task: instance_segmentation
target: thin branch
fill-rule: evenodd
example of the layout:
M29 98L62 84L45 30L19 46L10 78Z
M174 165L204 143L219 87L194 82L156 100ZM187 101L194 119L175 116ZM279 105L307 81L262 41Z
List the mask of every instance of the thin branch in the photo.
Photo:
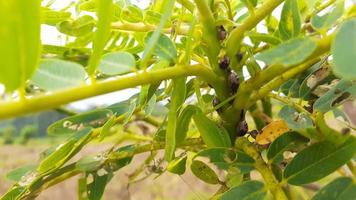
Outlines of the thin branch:
M21 198L26 199L34 199L32 198L38 196L40 192L44 190L68 179L81 173L83 172L77 169L76 168L76 162L75 162L59 169L36 184L36 189L31 191L29 194L25 194L27 195ZM110 159L105 163L114 163L121 159L133 156L137 154L139 154L156 150L164 149L165 145L164 143L154 143L152 144L148 144L140 146L139 146L134 150L133 154L119 154L115 157L110 157ZM201 145L203 144L201 139L188 139L178 147L193 146Z
M240 46L240 44L243 38L245 33L253 28L262 20L268 15L279 5L284 1L282 0L269 0L264 2L262 6L256 10L255 9L254 15L249 15L249 17L244 20L242 24L238 26L231 32L229 37L228 38L226 43L227 45L227 54L229 57L231 61L231 65L233 69L234 69L237 64L236 54L238 53ZM241 69L237 69L238 71Z
M31 97L27 97L27 99L23 101L13 101L0 103L0 119L2 119L16 116L29 113L57 107L64 104L94 96L134 87L151 83L159 82L163 80L187 76L198 76L209 83L217 89L218 93L225 84L207 67L200 65L190 65L188 66L178 66L150 72L144 72L126 76L119 77L121 78L104 81L98 81L94 84L90 84L64 90Z
M235 147L236 148L243 150L244 152L255 160L255 168L259 171L263 178L266 184L265 183L266 186L270 191L276 200L286 200L288 199L281 186L271 170L269 166L265 163L260 154L254 145L249 142L247 138L243 137L241 137L236 140Z
M158 27L154 25L147 24L141 23L130 23L114 22L116 23L112 23L112 29L121 31L136 32L148 32L156 30ZM189 26L181 26L175 28L176 33L180 35L187 35L189 30ZM163 28L162 30L163 32L168 34L171 33L171 28Z
M223 71L219 68L218 63L218 55L221 47L218 38L218 34L217 29L215 23L215 19L212 12L209 7L207 1L203 0L194 0L195 3L199 12L200 18L200 20L202 24L204 29L203 36L204 42L209 45L207 45L207 52L211 67L212 67L215 72L221 75L223 75Z

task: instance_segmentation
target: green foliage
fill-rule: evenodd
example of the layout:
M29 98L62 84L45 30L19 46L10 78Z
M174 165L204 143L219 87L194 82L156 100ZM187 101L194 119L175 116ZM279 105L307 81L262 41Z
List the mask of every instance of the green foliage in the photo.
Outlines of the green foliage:
M312 200L317 200L328 199L332 200L341 199L349 200L353 199L356 195L356 184L352 182L352 179L347 177L341 177L334 180L328 184L316 194L313 196Z
M35 137L39 135L38 132L38 127L35 125L27 125L21 129L20 134L20 144L26 144L30 139Z
M355 35L356 35L356 19L350 19L342 24L337 33L335 37L336 37L334 41L332 49L333 61L334 66L333 69L336 75L349 80L356 80L356 71L352 61L355 55L354 46L355 48L356 41L355 37L349 37Z
M269 199L286 200L295 193L293 185L298 185L304 199L352 199L355 195L355 165L356 143L353 116L345 112L344 103L356 99L355 50L355 5L342 0L315 1L293 0L234 0L224 1L152 0L150 5L144 8L128 0L78 0L61 9L53 8L54 0L46 3L35 0L0 1L0 84L6 91L0 94L0 120L42 110L55 108L69 115L52 123L46 132L60 142L42 152L38 164L14 169L6 177L15 183L0 199L34 199L44 190L72 177L78 177L78 199L103 200L107 183L126 166L139 166L130 177L130 185L150 176L170 172L172 176L192 174L205 183L219 186L219 190L210 196L214 199ZM66 105L76 101L133 87L139 92L124 101L120 98L112 105L92 108L80 113L72 112ZM17 129L9 127L19 122L15 120L0 128L3 144L13 144ZM39 39L49 34L43 29L50 26L61 35L61 45L41 43ZM37 127L27 126L20 131L20 142L25 143L37 134ZM101 151L88 154L80 151L91 144ZM130 165L137 155L142 153L147 158L137 165ZM326 180L330 183L316 191L306 190L311 186L318 188L325 184ZM39 119L38 129L43 129L46 120Z
M286 66L294 65L299 63L303 61L311 55L316 48L316 44L312 39L308 38L296 38L281 44L276 47L266 51L260 54L255 58L262 61L269 65L276 64L280 64Z
M34 75L31 80L33 84L45 90L51 91L52 90L58 90L81 85L85 82L86 73L83 67L77 63L66 61L54 59L47 59L41 61L39 65L38 69Z
M316 181L328 175L336 170L347 162L355 155L356 149L356 139L352 137L339 146L326 141L317 143L310 146L301 151L291 162L287 165L283 175L285 179L287 179L288 183L295 185L299 185L308 183Z
M242 200L252 199L261 200L265 198L266 193L263 189L264 187L263 183L256 181L249 181L242 183L242 184L232 188L222 195L220 199L223 200L244 199Z
M9 127L3 128L1 131L1 135L3 139L3 143L6 144L10 144L14 143L15 140L16 128L11 126Z
M135 71L135 60L131 53L124 52L114 52L103 55L101 61L99 65L99 71L106 75L118 75L127 73Z
M31 76L36 69L40 55L40 0L25 0L21 1L13 1L9 2L5 1L0 1L0 38L1 42L0 55L0 64L1 68L0 78L0 82L3 83L8 91L12 91L21 87L24 89L25 83Z

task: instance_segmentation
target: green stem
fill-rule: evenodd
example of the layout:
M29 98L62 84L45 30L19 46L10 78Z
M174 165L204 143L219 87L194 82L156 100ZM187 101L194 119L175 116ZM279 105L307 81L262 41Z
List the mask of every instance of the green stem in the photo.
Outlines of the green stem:
M158 27L154 25L147 24L141 23L130 23L114 22L116 23L112 23L111 27L115 30L133 32L148 32L156 30ZM175 28L176 33L180 35L187 35L189 30L189 26L180 26ZM168 34L171 33L171 28L163 28L162 31L163 32Z
M270 191L276 200L288 200L288 199L281 186L271 170L269 166L265 163L257 149L254 145L249 142L247 138L243 137L241 137L236 140L235 147L244 151L244 152L255 160L255 167L257 171L261 174L266 184L266 186Z
M36 185L36 189L31 191L27 194L20 199L32 199L37 196L42 191L61 182L79 174L83 172L77 169L76 168L76 162L73 163L68 165L64 167L59 169L47 177L43 179ZM115 157L111 157L108 161L114 163L118 160L125 158L130 157L134 155L143 153L157 150L164 149L165 145L164 143L154 143L152 144L148 144L140 146L139 146L134 150L133 154L120 154L114 158ZM188 139L178 147L193 146L202 145L202 140L200 139Z
M211 65L214 71L220 75L224 74L222 70L219 68L218 63L218 58L219 52L221 47L218 38L218 34L217 29L215 25L215 20L213 14L210 9L206 0L194 0L194 1L197 6L200 15L200 19L202 24L204 28L203 35L204 42L206 43L208 57Z
M128 88L132 88L141 85L159 82L163 80L187 76L200 76L203 80L208 82L216 88L217 94L224 86L224 82L219 78L207 67L200 65L191 65L189 66L178 66L150 72L139 73L112 80L104 81L99 81L94 84L85 85L60 91L28 98L24 101L15 101L0 103L0 119L2 119L37 111L54 108L64 104L90 97L98 95L112 92Z
M356 182L356 168L353 162L351 161L347 163L347 165L354 178L353 178Z
M249 15L249 17L240 25L235 28L230 34L226 42L227 46L227 55L230 57L231 63L232 68L238 71L236 72L238 72L242 69L235 69L235 67L238 63L236 56L240 48L240 44L243 38L245 33L253 28L262 20L274 10L277 6L283 2L283 0L266 0L261 7L256 10L255 9L254 15Z
M274 65L270 66L256 75L256 76L241 84L238 94L234 102L234 112L239 112L242 108L247 108L252 105L258 100L266 96L270 91L309 68L315 63L321 59L319 57L326 53L330 48L330 43L334 35L331 35L318 41L317 40L318 47L309 57L304 63L297 65L288 66ZM253 94L254 90L256 92Z
M268 96L277 100L291 106L297 110L299 112L300 112L310 115L310 113L306 110L301 105L294 102L289 99L290 98L283 97L273 93L269 93L269 95Z

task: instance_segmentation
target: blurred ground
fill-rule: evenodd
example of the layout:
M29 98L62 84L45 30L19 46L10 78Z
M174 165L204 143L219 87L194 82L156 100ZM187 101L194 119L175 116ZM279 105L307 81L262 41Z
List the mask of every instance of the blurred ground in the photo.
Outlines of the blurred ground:
M109 200L159 200L163 199L168 200L188 199L201 200L206 199L212 195L217 190L216 186L209 185L199 181L188 171L181 177L169 173L165 173L156 179L152 176L144 181L133 184L128 188L128 174L132 173L137 168L139 164L143 162L147 155L142 154L135 157L131 164L116 172L114 177L108 185L104 195L104 199ZM5 178L6 173L18 167L30 164L38 164L39 154L50 146L46 140L41 144L37 141L36 143L30 142L27 146L17 145L0 145L0 196L5 193L12 183ZM74 177L43 192L37 199L40 200L71 200L77 199L77 183L78 177ZM80 154L85 154L97 152L105 147L99 147L91 145Z

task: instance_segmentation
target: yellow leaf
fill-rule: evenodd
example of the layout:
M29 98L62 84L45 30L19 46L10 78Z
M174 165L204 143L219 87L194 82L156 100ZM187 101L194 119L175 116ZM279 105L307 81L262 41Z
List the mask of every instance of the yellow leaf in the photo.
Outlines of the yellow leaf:
M277 121L273 121L263 128L260 134L257 135L256 139L256 143L262 145L270 144L272 142L278 137L284 133L290 131L286 122L282 120L275 120Z

